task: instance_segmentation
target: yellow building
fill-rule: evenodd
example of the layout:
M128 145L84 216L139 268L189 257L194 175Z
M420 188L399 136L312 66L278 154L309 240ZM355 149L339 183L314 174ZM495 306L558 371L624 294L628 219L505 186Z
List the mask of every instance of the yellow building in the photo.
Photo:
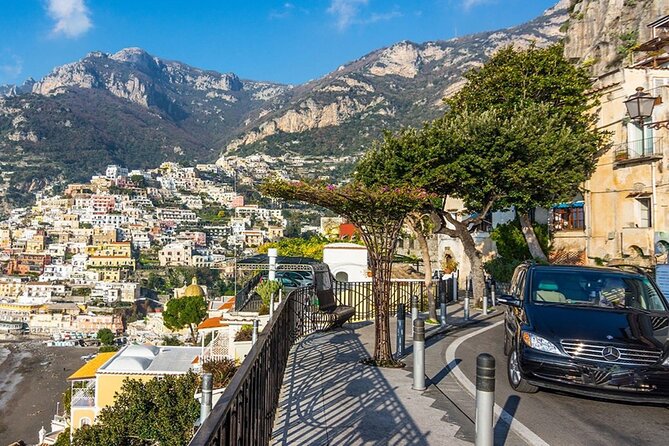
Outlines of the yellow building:
M581 262L592 263L599 260L630 263L648 266L654 264L661 257L665 257L669 242L669 170L666 162L669 151L669 69L669 15L651 25L653 39L637 47L637 62L629 67L605 74L596 81L594 91L600 101L597 128L610 132L612 145L600 158L595 172L585 186L585 195L573 203L563 203L552 210L551 222L556 250L577 254ZM625 103L640 88L656 99L652 115L642 123L629 117Z
M87 254L92 257L98 256L103 257L115 256L120 257L132 257L132 247L130 242L112 242L110 243L106 242L86 247Z
M192 370L197 372L198 357L202 351L200 347L166 347L130 345L117 352L101 353L87 363L69 377L72 395L70 416L72 432L87 424L92 424L102 408L113 405L116 393L120 391L125 380L130 379L145 381L169 375L180 375Z

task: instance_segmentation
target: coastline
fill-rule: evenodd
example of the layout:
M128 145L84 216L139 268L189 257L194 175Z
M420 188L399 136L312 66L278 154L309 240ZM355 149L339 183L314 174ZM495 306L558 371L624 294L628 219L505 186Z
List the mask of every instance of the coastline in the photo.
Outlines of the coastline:
M48 347L38 340L23 340L12 342L0 342L0 446L5 446L21 439L27 444L35 444L38 440L38 431L43 426L49 432L50 422L57 410L57 403L61 401L61 396L68 386L66 378L85 363L80 357L98 350L93 347Z

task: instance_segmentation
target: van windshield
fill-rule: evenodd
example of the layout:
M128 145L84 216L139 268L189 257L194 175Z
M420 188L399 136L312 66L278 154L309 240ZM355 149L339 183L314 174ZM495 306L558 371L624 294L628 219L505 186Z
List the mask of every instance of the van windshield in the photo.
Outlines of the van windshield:
M641 275L634 275L611 272L589 271L556 271L536 271L532 281L531 297L534 302L539 303L569 305L581 305L605 308L631 308L652 311L667 311L667 306L664 299L649 279Z

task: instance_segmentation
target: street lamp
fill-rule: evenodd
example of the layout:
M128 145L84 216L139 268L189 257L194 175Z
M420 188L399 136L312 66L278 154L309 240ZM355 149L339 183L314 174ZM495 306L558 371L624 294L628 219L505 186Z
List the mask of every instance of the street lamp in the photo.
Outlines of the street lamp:
M644 92L644 87L636 87L636 93L630 96L624 103L631 119L638 122L638 125L641 130L641 156L645 156L645 140L644 129L646 125L645 120L651 117L657 98L648 93Z
M632 95L624 102L631 119L639 121L643 128L643 123L647 118L651 117L655 104L657 98L650 95L650 93L645 93L643 87L637 87L636 93Z

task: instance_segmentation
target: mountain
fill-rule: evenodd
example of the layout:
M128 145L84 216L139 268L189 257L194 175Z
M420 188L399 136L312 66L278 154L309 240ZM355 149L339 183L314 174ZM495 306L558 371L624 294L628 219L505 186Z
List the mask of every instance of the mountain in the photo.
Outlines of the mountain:
M618 68L630 61L631 49L639 43L651 39L651 29L645 25L669 13L669 5L667 0L571 0L569 7L570 20L567 26L565 41L565 56L589 67L595 76Z
M28 202L33 193L66 181L81 181L113 162L133 168L155 166L164 161L212 162L222 155L244 155L256 152L272 154L295 153L341 157L361 154L385 129L418 124L443 112L442 98L462 87L462 73L481 64L502 45L548 45L560 39L570 0L563 0L536 19L520 26L453 39L419 44L406 41L373 52L345 65L317 80L297 86L241 79L233 73L219 73L156 57L139 48L126 48L114 54L92 52L79 61L58 67L39 81L30 80L21 86L0 86L0 191L5 202L22 203Z
M287 93L288 100L282 107L269 113L264 109L254 113L266 113L251 120L242 133L227 145L223 155L263 152L273 154L288 152L316 155L347 155L361 153L382 134L383 129L409 125L419 125L425 120L434 118L443 112L442 99L463 86L462 76L465 72L480 65L499 48L506 45L527 46L533 43L540 47L556 42L563 36L562 28L568 17L569 0L563 0L535 20L513 28L476 34L445 41L436 41L419 44L406 41L375 51L339 68L322 78L294 88Z

